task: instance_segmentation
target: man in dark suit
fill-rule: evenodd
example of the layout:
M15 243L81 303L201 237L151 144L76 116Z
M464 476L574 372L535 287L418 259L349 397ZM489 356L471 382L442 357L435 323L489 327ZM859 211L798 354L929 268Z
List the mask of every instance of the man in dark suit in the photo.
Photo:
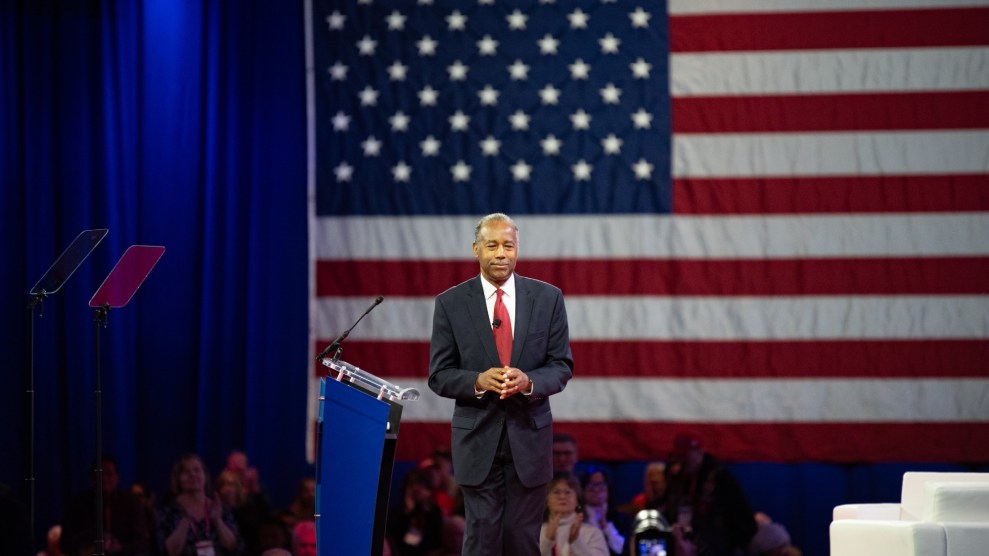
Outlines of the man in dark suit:
M519 244L518 228L509 216L497 213L483 217L476 226L473 251L480 266L480 275L447 290L436 298L430 352L429 387L440 396L456 399L452 424L452 453L455 478L463 490L466 515L464 556L495 555L529 556L539 554L538 539L546 497L545 486L552 476L552 417L548 397L563 390L572 375L573 363L570 349L567 317L561 290L549 284L514 274Z

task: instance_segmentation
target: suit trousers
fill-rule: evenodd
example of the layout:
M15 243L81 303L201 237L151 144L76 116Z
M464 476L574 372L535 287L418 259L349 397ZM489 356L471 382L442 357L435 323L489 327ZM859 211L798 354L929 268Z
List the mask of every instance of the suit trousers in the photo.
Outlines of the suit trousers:
M507 431L503 429L494 461L485 480L479 486L460 486L464 496L466 523L463 547L463 556L539 556L539 535L546 503L546 484L528 487L521 483L516 472Z

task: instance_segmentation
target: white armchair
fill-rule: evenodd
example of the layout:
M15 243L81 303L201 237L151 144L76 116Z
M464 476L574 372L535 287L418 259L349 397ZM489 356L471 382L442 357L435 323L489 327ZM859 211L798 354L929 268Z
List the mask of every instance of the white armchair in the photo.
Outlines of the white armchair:
M830 530L831 556L984 556L989 553L989 473L929 473L909 472L904 475L900 504L849 504L834 508Z

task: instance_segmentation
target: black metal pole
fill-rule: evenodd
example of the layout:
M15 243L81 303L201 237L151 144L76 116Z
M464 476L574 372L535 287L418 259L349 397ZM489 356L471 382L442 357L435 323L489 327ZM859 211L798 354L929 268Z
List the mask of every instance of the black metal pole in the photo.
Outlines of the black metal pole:
M95 329L95 345L96 359L94 396L95 410L95 432L96 454L95 459L96 465L94 481L96 529L96 538L94 542L94 556L104 556L104 517L102 447L101 387L100 326L106 327L109 305L104 304L97 309L94 317Z
M27 308L29 313L29 373L26 393L29 416L28 420L29 424L28 475L25 480L28 493L30 542L31 552L35 553L35 522L36 516L35 475L35 391L34 384L35 380L34 319L35 307L39 307L39 316L43 315L43 308L44 292L32 296Z

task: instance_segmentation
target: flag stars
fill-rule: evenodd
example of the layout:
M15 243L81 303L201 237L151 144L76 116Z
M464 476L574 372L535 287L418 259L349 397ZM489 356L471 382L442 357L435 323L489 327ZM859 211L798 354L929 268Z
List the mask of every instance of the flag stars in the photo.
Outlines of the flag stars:
M386 70L389 75L389 78L393 81L404 81L407 75L408 70L408 66L404 65L400 61L396 60Z
M509 116L509 119L513 130L521 131L528 130L530 120L530 116L525 113L521 110L517 110L513 114Z
M567 16L569 20L572 29L586 29L589 19L589 15L577 8Z
M373 40L369 35L365 35L361 40L356 43L358 50L360 55L367 56L373 56L377 45L377 41Z
M350 182L353 175L354 168L345 161L343 161L333 169L337 182Z
M570 115L570 119L575 130L585 130L589 129L590 122L592 118L589 114L582 109L578 109L577 111Z
M652 65L646 62L643 58L639 57L634 63L630 64L633 76L636 79L647 79L649 78Z
M366 157L373 157L379 155L382 147L382 142L378 140L373 135L368 137L365 141L361 143L361 147Z
M632 114L631 118L636 129L650 129L653 115L641 108L639 110Z
M425 35L420 40L416 42L417 49L420 56L430 56L435 55L438 44L438 42L433 39L428 35Z
M346 16L342 15L338 10L334 10L330 15L326 17L326 21L330 30L343 30Z
M483 155L488 156L497 156L499 153L501 142L489 134L485 139L480 142L480 145Z
M602 147L606 154L615 155L619 154L624 141L611 133L606 138L601 141Z
M412 168L403 161L400 161L391 169L394 181L399 182L408 182L411 175Z
M513 180L518 181L529 181L533 167L528 164L523 160L521 159L514 164L509 168L512 174Z
M651 17L651 14L647 12L641 7L637 7L634 11L629 13L632 25L635 28L647 28Z
M471 118L465 114L461 110L457 110L448 120L453 131L466 131Z
M405 28L406 17L396 10L389 14L386 18L387 25L389 30L401 31Z
M360 99L361 106L373 106L377 104L378 95L378 91L369 86L365 86L358 94Z
M333 117L331 121L334 131L348 131L349 125L351 118L342 111L338 111Z
M552 84L548 84L538 92L543 105L557 105L561 94L560 90L555 88Z
M546 55L556 55L557 53L560 42L548 33L543 38L537 41L541 54Z
M467 17L459 12L459 10L454 10L450 15L445 18L448 24L448 29L452 31L455 30L464 30L466 26Z
M515 30L526 30L526 22L528 17L519 10L517 9L506 17L510 29Z
M487 84L483 89L478 92L481 104L485 106L493 106L497 104L499 93L500 92L492 88L490 84Z
M609 33L600 39L598 40L603 54L617 54L618 52L621 41L611 33Z
M572 79L577 80L584 80L588 79L590 69L590 66L581 59L577 59L574 63L569 65L568 67L570 71Z
M643 158L640 158L632 167L637 180L647 180L651 179L652 172L654 168L654 165L648 162Z
M431 135L428 135L424 140L420 142L420 146L423 156L435 156L438 154L441 144L438 140Z
M407 131L410 120L409 116L405 115L402 111L397 111L389 120L392 127L393 131Z
M461 182L466 182L470 180L471 167L462 160L458 160L456 164L451 167L451 171L454 181Z
M559 155L562 144L563 143L552 134L548 134L543 140L539 141L544 154L545 156Z
M348 68L347 66L338 61L328 68L328 71L333 81L343 81L346 79Z
M512 65L508 66L508 70L512 80L526 80L528 76L529 66L525 64L520 60L516 60Z
M427 84L424 88L417 93L420 101L420 106L435 106L437 103L439 92Z
M495 40L489 35L485 35L481 40L476 43L480 54L483 56L492 56L496 54L497 49L499 42Z
M588 181L590 180L593 167L581 158L577 163L571 166L574 175L575 181Z
M465 80L469 67L464 64L459 60L455 60L454 63L447 67L450 78L453 81L461 81Z
M616 87L613 83L608 83L605 87L599 90L602 99L605 104L619 104L620 100L621 90Z

